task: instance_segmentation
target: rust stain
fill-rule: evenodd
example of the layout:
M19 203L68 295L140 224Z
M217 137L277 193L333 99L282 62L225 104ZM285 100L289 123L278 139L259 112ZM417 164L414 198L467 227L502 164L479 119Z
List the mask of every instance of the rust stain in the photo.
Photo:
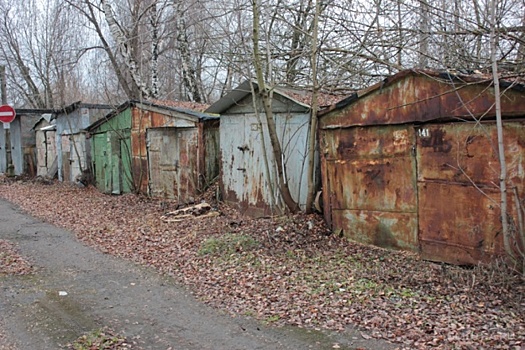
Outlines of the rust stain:
M363 128L359 127L322 132L321 147L325 149L322 155L324 173L323 184L326 217L332 228L344 231L348 237L367 243L383 246L417 251L420 246L423 258L458 264L473 264L490 259L503 253L500 219L498 182L499 166L495 144L497 137L495 123L486 123L481 127L473 123L451 123L434 125ZM517 188L518 193L524 193L525 165L523 146L525 142L524 122L506 122L505 127L509 186ZM514 218L518 216L515 205L511 203L508 210ZM358 141L360 147L354 146L354 140ZM344 137L348 142L340 142Z
M501 226L499 218L500 212L497 204L499 193L496 188L483 188L484 194L472 186L462 185L456 185L448 183L421 183L419 193L419 225L420 229L419 236L423 258L458 264L475 264L481 261L485 262L494 256L502 253Z
M132 157L132 171L134 183L134 187L139 190L140 193L147 193L148 187L147 161L137 157Z
M193 150L188 149L188 153L192 152L196 152L197 156L197 160L194 166L195 175L195 191L198 192L202 191L207 183L208 179L207 177L206 154L207 149L205 143L205 131L203 123L200 121L197 125L197 130L194 141Z
M486 124L482 127L478 127L470 123L457 123L446 125L430 125L419 128L417 133L419 181L441 180L454 183L463 182L469 184L474 183L485 186L491 186L499 181L499 164L495 141L497 137L494 125Z
M414 147L415 141L415 133L413 128L404 126L381 127L366 128L360 127L332 130L322 133L321 138L323 176L323 200L325 204L325 216L333 228L342 229L347 237L364 242L386 247L418 251L417 234L417 206Z
M180 203L184 203L193 202L199 189L199 156L197 150L197 142L198 128L185 128L161 127L159 128L152 128L148 131L150 179L150 194L155 197L175 199Z
M332 219L334 227L340 228L345 237L361 242L387 248L400 249L414 251L418 251L417 232L417 217L416 213L385 212L378 211L358 210L334 210Z
M350 134L345 138L341 138L338 143L336 151L336 154L340 156L343 159L350 157L350 156L358 150L356 150L357 142L354 137L354 134Z
M331 163L329 166L327 157L329 157L329 144L331 140L330 136L332 136L327 132L319 131L319 139L320 159L321 180L322 190L323 216L328 226L333 228L338 226L335 226L332 220L332 204L334 200L331 189L333 180L328 175L328 169L332 168Z
M329 108L329 112L321 116L319 123L321 129L343 128L354 126L399 124L414 122L425 122L435 120L451 120L458 118L472 120L473 116L487 118L494 117L494 93L489 81L485 79L473 79L461 81L436 72L410 71L401 72L368 89L362 94L358 92L358 98L354 98L349 104L339 109ZM502 98L502 114L506 116L522 116L525 109L525 99L522 92L517 89L505 89Z
M442 152L446 153L450 152L452 147L450 143L445 139L446 132L441 129L437 128L433 129L430 133L427 128L423 128L419 130L418 135L421 142L421 146L424 147L432 148L434 152Z
M412 171L413 166L410 158L397 158L388 160L379 161L363 159L345 163L327 162L327 176L330 180L331 186L330 191L333 195L330 208L337 209L363 209L408 212L416 212L415 180Z
M163 126L167 123L167 119L165 115L158 113L154 112L150 112L151 116L151 127L158 127Z
M328 152L323 161L326 167L324 179L331 182L325 184L323 188L329 188L332 195L332 200L325 198L325 203L331 203L331 207L335 209L348 209L381 208L386 210L415 212L415 180L412 175L414 164L412 153L412 143L407 140L414 138L413 132L403 127L393 127L384 129L356 128L346 129L335 132L333 139L327 137L322 139L323 145L332 144L329 148L335 149L337 153L333 155ZM348 152L348 148L339 146L344 144L346 139L359 140L359 147L352 148L353 152ZM325 192L325 197L330 194Z
M418 177L420 242L423 258L458 264L473 264L486 261L503 254L499 204L500 200L499 185L499 164L497 152L497 132L495 123L485 123L481 125L470 123L453 123L455 124L425 126L421 127L427 135L438 134L432 139L440 138L450 145L450 149L428 147L427 142L421 137L422 133L418 131ZM508 186L516 187L519 193L523 193L525 175L522 155L524 151L519 145L525 137L523 122L509 122L504 125L504 146L507 151ZM517 218L517 210L511 198L508 210L511 217Z
M324 211L325 218L334 230L343 231L346 236L367 243L399 249L420 250L422 256L427 259L458 264L474 264L492 259L503 253L498 190L500 168L497 149L497 132L494 120L493 89L484 82L446 81L440 78L410 72L396 76L369 90L344 107L333 109L320 118L320 140ZM525 115L525 94L515 89L506 89L503 98L502 111L504 118L504 144L508 169L508 186L512 191L508 212L514 221L518 217L514 193L525 194L525 121L511 118ZM484 114L482 123L460 122L456 119L468 120Z

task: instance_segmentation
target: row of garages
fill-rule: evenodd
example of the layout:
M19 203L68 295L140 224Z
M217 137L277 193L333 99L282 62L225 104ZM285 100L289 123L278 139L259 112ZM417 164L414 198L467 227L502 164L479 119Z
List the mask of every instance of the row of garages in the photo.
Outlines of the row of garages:
M407 70L322 109L319 114L316 155L324 218L333 230L355 240L384 247L416 251L427 259L462 264L470 264L489 260L503 252L500 216L499 169L493 88L490 78L452 75L447 73ZM306 200L308 151L311 112L309 104L298 92L277 88L272 91L272 106L283 151L282 159L274 159L270 147L263 109L258 97L256 83L245 82L202 112L158 103L130 101L115 108L78 103L51 118L43 116L36 125L37 172L41 175L57 173L60 180L73 181L93 175L95 185L104 193L118 194L133 191L188 203L218 177L223 200L238 207L246 214L258 216L283 213L284 204L277 191L275 161L284 163L291 194L304 210ZM505 120L504 139L508 169L509 211L517 226L522 208L525 172L524 162L525 134L523 127L525 112L525 87L517 81L504 81L502 85L502 114Z

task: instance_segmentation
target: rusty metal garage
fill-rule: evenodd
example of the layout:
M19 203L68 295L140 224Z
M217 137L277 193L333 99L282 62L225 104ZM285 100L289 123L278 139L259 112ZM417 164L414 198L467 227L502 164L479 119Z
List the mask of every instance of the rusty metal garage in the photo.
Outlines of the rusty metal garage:
M407 70L390 77L372 87L358 92L339 102L320 115L320 141L324 211L325 219L333 229L355 240L379 246L420 252L423 258L458 264L474 264L480 261L487 261L503 252L500 216L499 168L492 77L464 76L429 71ZM512 218L518 219L517 207L524 197L525 161L525 131L523 118L525 114L525 87L514 80L502 80L502 113L504 120L504 137L508 170L509 206L508 210Z

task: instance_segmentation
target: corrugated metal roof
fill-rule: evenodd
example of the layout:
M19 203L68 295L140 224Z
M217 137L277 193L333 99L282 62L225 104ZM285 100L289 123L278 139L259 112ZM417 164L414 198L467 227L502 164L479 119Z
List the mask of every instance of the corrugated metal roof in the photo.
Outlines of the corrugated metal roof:
M246 80L238 86L232 90L205 110L206 113L216 114L220 114L246 97L252 93L252 85L253 83L253 88L256 92L258 89L258 85L255 81L251 80ZM310 105L301 101L295 98L300 98L300 94L296 93L294 96L284 88L277 87L273 89L273 93L280 95L289 100L308 109Z
M86 130L90 131L95 129L102 124L109 120L113 118L120 113L130 107L135 106L139 107L143 109L147 110L152 107L167 111L171 111L185 114L189 116L203 121L208 120L216 120L220 117L209 114L185 108L178 107L159 104L147 101L141 101L131 100L125 102L119 106L102 118L91 124ZM176 104L178 101L172 101L171 104ZM167 103L167 100L162 102Z
M320 117L334 110L341 109L353 103L359 99L373 92L381 89L409 76L425 76L430 77L442 82L447 83L455 82L462 84L470 83L487 84L492 84L493 80L492 75L479 73L469 74L463 74L452 71L439 71L412 69L408 69L402 71L366 88L359 90L343 99L333 104L319 112ZM525 91L525 83L523 77L519 76L508 76L502 75L500 78L500 86L503 88L508 88L519 91Z
M52 109L35 109L19 108L15 108L17 115L32 115L45 114L54 113L56 112Z
M45 121L49 123L53 123L53 125L56 121L55 120L55 115L51 113L44 113L46 114L42 114L41 118L40 118L35 122L31 128L32 131L36 130L37 127L40 122ZM41 128L40 130L42 130Z
M66 106L59 108L55 109L54 112L58 114L68 114L74 111L79 108L101 109L108 109L112 108L112 106L104 104L100 104L84 103L82 101L78 101Z
M148 101L131 101L132 105L140 106L143 108L148 106L153 107L184 113L197 118L200 120L210 120L219 119L219 117L211 114L194 110L189 108L179 107L176 105L186 105L190 106L196 103L190 102L187 103L179 101L172 101L170 102L166 101L162 101L163 104L156 103Z
M42 131L56 130L56 125L49 125L44 127L43 127L38 130Z
M152 100L148 102L150 102L156 105L163 106L181 108L194 111L200 112L204 112L210 105L196 102L188 101L182 101L160 100Z

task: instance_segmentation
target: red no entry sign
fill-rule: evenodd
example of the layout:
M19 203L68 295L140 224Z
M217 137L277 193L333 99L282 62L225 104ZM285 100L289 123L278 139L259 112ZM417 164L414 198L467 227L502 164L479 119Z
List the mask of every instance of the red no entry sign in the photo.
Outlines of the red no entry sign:
M8 105L1 105L0 108L0 121L3 123L11 123L15 118L16 114L15 109Z

